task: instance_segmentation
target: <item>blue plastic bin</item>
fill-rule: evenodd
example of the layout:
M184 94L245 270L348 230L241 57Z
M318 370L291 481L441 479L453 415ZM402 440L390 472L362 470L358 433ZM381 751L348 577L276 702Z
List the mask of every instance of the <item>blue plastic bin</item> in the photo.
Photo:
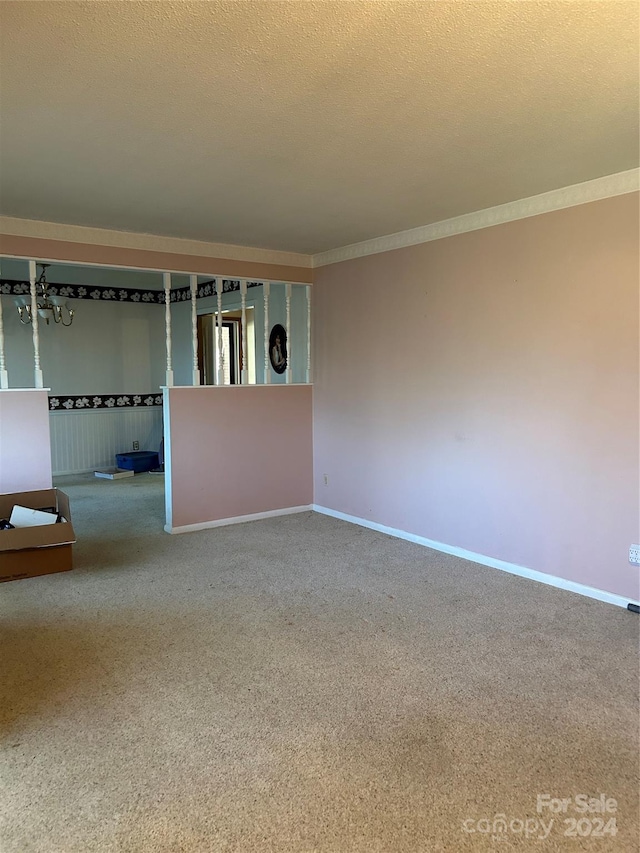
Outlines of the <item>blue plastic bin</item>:
M159 467L159 458L157 452L147 451L135 451L127 453L121 454L116 454L117 467L127 470L132 470L137 473L145 472L155 468Z

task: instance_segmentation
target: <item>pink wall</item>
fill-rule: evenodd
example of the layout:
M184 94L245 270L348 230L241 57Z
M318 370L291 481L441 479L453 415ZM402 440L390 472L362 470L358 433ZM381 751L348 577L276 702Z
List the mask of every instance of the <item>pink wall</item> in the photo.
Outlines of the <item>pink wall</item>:
M639 259L638 194L629 194L445 239L324 267L314 271L314 451L315 503L457 547L637 599L639 570L628 563L628 545L639 541Z
M265 278L284 281L311 282L313 273L312 268L260 262L253 262L138 249L79 243L57 240L0 234L0 251L7 256L118 266L133 268L188 271L194 273L227 275L231 276Z
M169 402L171 458L172 526L176 527L286 508L312 504L313 493L312 470L312 387L304 385L275 386L181 387L168 390Z
M47 489L52 487L52 476L48 401L47 390L0 390L0 493L5 494L24 491Z

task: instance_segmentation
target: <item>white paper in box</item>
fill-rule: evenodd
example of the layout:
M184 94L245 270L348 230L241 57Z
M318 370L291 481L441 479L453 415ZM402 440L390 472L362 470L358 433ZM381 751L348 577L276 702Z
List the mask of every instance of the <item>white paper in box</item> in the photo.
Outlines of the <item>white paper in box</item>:
M49 525L57 523L57 514L37 510L18 505L14 505L9 522L16 528L20 528Z

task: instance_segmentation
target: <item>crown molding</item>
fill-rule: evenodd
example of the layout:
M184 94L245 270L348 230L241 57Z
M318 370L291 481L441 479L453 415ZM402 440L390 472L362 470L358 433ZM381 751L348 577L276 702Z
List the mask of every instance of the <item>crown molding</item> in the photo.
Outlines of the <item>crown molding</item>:
M299 253L208 242L132 232L127 232L4 216L0 216L0 233L13 236L35 238L127 249L133 249L252 262L311 268L313 256Z
M27 237L127 249L135 249L232 260L313 268L419 244L500 224L640 190L640 170L638 168L603 177L430 224L333 249L313 255L291 252L208 242L132 232L127 232L4 216L0 216L0 233L20 237Z
M432 241L447 237L493 226L640 190L640 170L638 168L599 178L438 222L326 251L313 255L313 268Z

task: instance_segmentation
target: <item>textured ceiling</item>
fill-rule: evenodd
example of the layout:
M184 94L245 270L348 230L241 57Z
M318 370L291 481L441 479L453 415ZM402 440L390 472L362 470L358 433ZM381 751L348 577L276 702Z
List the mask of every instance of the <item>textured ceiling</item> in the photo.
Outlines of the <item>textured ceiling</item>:
M638 3L634 2L357 2L249 2L0 2L1 62L0 213L19 217L311 253L437 221L633 167L638 164Z

